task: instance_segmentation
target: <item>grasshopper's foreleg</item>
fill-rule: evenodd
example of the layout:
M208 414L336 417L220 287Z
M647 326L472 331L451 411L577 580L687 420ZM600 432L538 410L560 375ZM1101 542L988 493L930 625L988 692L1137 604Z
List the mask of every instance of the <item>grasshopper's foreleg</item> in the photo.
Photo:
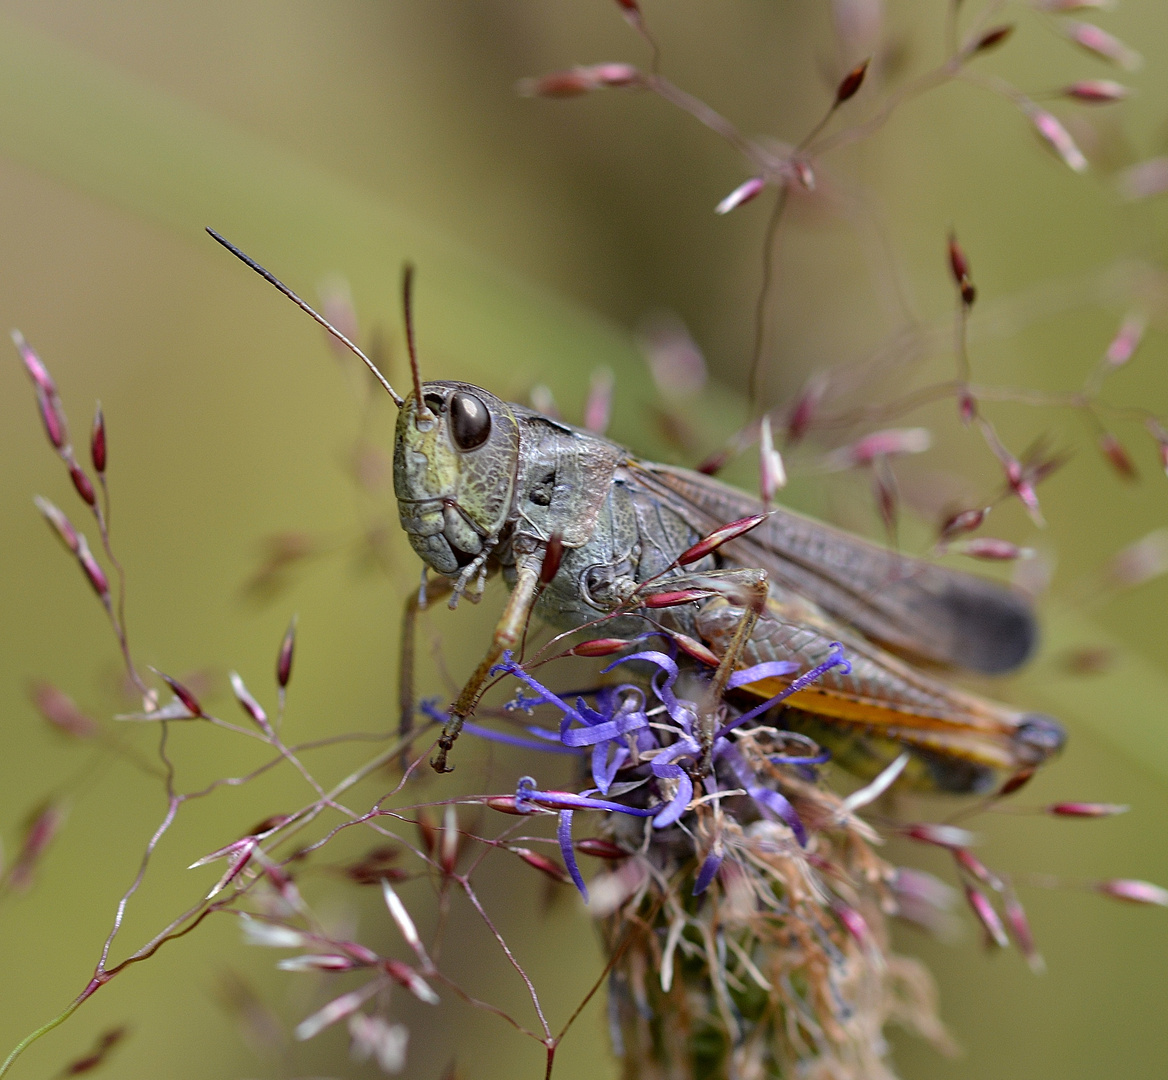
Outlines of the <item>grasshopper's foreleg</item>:
M425 580L425 576L421 588L410 595L403 607L399 648L399 736L404 740L412 733L415 707L414 681L417 614L431 603L447 595L452 591L454 584L450 578L444 577Z
M490 677L490 671L505 650L512 649L520 641L536 598L543 561L543 549L521 556L516 565L516 581L502 615L495 629L490 647L450 710L450 716L438 741L438 749L431 761L432 767L440 773L453 771L447 764L447 757L462 728L465 719L472 714Z

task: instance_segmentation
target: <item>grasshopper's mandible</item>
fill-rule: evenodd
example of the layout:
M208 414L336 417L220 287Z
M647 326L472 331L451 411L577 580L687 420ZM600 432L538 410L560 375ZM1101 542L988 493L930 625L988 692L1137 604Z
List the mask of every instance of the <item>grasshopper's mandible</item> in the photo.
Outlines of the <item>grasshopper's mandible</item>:
M825 661L835 640L843 642L852 671L834 671L787 699L783 724L805 730L832 749L839 763L863 776L876 772L907 747L914 755L906 778L917 787L965 793L987 791L1005 775L1032 769L1060 750L1066 735L1057 721L964 693L908 661L996 674L1018 667L1032 653L1037 631L1027 600L1005 586L893 552L784 509L773 510L757 527L682 569L678 555L724 524L762 511L758 500L699 473L640 460L616 443L501 399L477 386L455 382L420 382L415 361L413 393L402 399L363 353L263 268L212 233L364 359L400 407L395 439L394 479L401 523L423 563L440 576L423 589L422 600L448 594L478 599L487 575L500 572L511 592L486 654L454 703L431 765L441 773L465 719L472 714L499 656L518 643L532 613L565 630L605 619L605 635L633 637L651 622L706 645L718 660L703 709L701 739L708 752L728 677L736 666L780 659L799 664L785 683ZM739 688L737 694L770 699L783 685L771 679ZM404 728L409 726L413 708L411 680L404 664L401 689ZM692 588L693 601L658 608L653 595ZM403 652L411 648L416 598L407 603ZM406 274L407 334L414 358Z

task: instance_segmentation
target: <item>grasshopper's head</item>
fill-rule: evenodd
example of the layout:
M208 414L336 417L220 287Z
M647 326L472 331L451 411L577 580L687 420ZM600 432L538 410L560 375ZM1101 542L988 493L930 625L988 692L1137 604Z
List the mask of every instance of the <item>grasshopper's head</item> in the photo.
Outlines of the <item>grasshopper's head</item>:
M519 452L519 430L515 415L507 404L478 386L455 382L428 382L421 384L422 409L415 393L406 398L400 409L395 435L394 482L401 524L416 552L433 570L453 577L482 553L487 546L496 542L511 512Z

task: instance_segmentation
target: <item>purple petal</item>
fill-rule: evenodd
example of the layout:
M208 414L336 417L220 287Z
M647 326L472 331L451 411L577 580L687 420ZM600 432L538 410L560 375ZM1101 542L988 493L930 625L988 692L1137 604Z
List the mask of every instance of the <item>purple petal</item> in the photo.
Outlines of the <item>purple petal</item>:
M758 785L748 787L748 793L760 807L772 812L791 828L801 846L805 847L807 843L807 835L805 827L791 803L780 793Z
M678 782L677 792L664 809L660 810L653 819L654 828L661 829L673 824L682 817L693 795L693 786L692 781L688 774L678 766L672 766L679 774L676 778Z
M719 851L713 850L704 860L696 879L692 894L696 896L704 892L712 882L724 859L724 855Z
M602 794L607 795L617 772L629 757L629 750L625 747L616 747L611 760L608 762L608 747L605 743L593 748L592 761L592 772L595 785Z
M471 721L465 721L462 730L486 740L513 746L544 752L580 756L579 750L561 744L554 733L549 733L555 741L550 743L539 739L520 736L491 730Z
M722 737L738 726L766 712L785 699L809 686L833 668L839 667L842 674L848 674L851 669L850 663L844 658L842 645L834 641L831 646L831 653L827 660L795 679L779 694L726 724L716 733L716 737Z
M784 676L798 670L799 664L792 661L768 661L732 673L727 684L727 689L734 689L741 686L771 678Z
M577 863L575 856L571 833L573 810L564 810L560 812L557 830L557 838L565 865L573 881L587 904L588 898L588 892Z

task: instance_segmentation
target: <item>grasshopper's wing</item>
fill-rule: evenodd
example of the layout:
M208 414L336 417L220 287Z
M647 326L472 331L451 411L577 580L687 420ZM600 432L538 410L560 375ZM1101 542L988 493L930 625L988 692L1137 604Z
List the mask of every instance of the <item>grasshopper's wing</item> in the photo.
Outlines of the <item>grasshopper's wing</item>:
M767 569L772 580L893 651L920 660L991 674L1010 671L1026 661L1038 640L1036 625L1027 598L999 584L891 551L780 507L753 531L720 551L730 563ZM759 501L716 480L688 470L639 461L630 463L630 474L682 516L701 534L761 510Z

